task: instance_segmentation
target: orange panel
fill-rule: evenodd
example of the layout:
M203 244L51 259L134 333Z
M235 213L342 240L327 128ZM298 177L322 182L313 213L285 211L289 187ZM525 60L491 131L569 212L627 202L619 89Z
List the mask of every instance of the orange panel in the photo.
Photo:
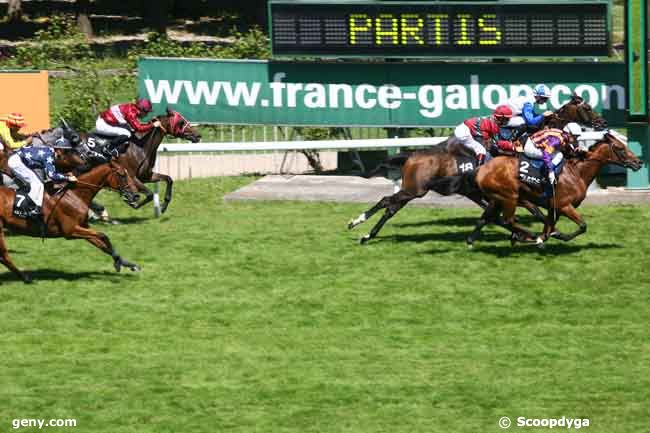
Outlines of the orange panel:
M19 132L24 133L30 133L49 128L50 123L49 112L48 75L47 71L21 72L8 72L0 71L0 116L13 112L22 113L28 125Z

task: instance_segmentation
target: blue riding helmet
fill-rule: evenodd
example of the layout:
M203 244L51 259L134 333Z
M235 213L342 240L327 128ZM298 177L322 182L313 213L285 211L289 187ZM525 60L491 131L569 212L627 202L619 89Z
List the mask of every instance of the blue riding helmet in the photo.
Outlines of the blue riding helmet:
M536 97L545 98L549 98L551 97L551 93L549 87L544 84L538 84L534 89L532 94Z

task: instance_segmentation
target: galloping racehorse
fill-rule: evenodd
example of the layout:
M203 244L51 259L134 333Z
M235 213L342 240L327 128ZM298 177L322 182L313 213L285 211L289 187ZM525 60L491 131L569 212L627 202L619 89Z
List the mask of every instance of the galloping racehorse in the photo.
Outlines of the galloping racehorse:
M467 243L471 246L480 235L481 229L487 224L493 222L502 211L506 223L514 223L516 206L529 206L531 203L549 210L545 220L544 232L534 242L541 246L550 236L566 242L585 232L588 226L576 210L586 196L587 189L603 166L610 163L637 170L641 167L642 161L627 147L625 137L613 131L604 132L603 138L589 148L587 152L567 161L555 189L554 195L547 197L538 188L533 188L519 180L518 158L505 156L495 158L482 166L476 171L456 176L432 179L427 186L445 195L460 193L474 193L478 190L489 200L489 204L477 224L473 232L467 237ZM565 234L555 230L557 221L563 214L579 226L575 233ZM520 239L517 234L513 233L513 244Z
M158 148L165 135L188 140L194 143L200 141L201 136L195 128L179 113L168 108L165 115L156 117L161 122L161 127L152 129L143 135L131 137L130 142L124 143L126 150L120 154L118 159L119 163L127 169L141 192L145 193L145 199L134 207L138 209L153 199L153 192L146 187L143 183L153 183L162 181L166 183L165 197L160 212L165 212L172 198L173 180L169 176L153 172ZM76 168L85 165L86 169L95 164L96 160L102 161L102 156L93 151L98 147L102 147L106 144L100 144L113 138L94 134L80 133L75 141L79 142L78 148L81 156L87 160L81 161L70 156L70 165ZM63 121L62 126L48 131L43 131L34 137L43 145L50 145L52 141L66 133L75 134ZM104 208L100 204L94 203L96 207ZM111 155L103 155L108 159ZM100 158L94 158L93 153Z
M423 196L428 192L427 183L433 178L459 175L457 156L466 156L473 157L473 153L457 143L452 137L444 142L429 149L417 151L408 155L400 154L385 161L381 167L393 166L391 160L399 164L404 164L401 169L402 179L401 189L396 193L382 198L377 204L348 223L349 230L364 222L381 209L387 209L368 235L361 237L359 242L363 244L375 237L387 221L391 218L410 201ZM560 128L573 121L599 129L606 127L607 122L597 113L580 97L574 94L571 100L558 109L553 115L548 117L546 126ZM469 191L468 198L483 208L487 206L479 191ZM545 217L532 205L529 209L541 222ZM510 230L509 225L497 220L497 224L503 225ZM374 175L379 168L372 171Z
M157 151L165 135L186 139L193 143L200 142L201 136L197 130L179 113L168 108L166 115L157 117L161 124L161 128L154 128L141 137L132 137L126 152L119 156L118 162L125 167L134 178L140 191L145 193L145 199L135 207L139 208L153 199L153 193L143 184L164 181L166 185L165 197L161 207L161 213L165 212L172 198L172 189L173 181L171 177L153 171L156 159Z
M113 258L115 269L119 272L123 265L133 271L138 271L140 267L122 258L113 247L107 235L89 228L88 223L88 205L101 188L107 187L119 191L128 203L135 203L139 199L137 187L125 168L114 162L110 162L93 167L90 171L78 175L77 183L64 185L60 190L44 197L45 234L40 225L31 220L16 217L12 214L16 191L6 187L0 187L0 262L12 271L27 283L32 281L31 277L18 269L11 260L4 237L4 227L8 228L15 232L26 235L40 237L44 235L49 238L62 237L69 239L85 239L92 244Z

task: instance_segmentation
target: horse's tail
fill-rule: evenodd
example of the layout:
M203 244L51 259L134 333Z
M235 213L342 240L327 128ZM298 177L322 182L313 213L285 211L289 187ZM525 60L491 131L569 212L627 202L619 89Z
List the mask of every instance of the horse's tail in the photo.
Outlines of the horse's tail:
M432 179L425 185L428 190L432 190L444 196L455 194L467 195L476 190L478 187L476 183L476 171L471 171L456 176L438 177Z
M375 176L384 170L395 169L400 169L406 163L407 159L411 156L411 152L404 152L394 155L383 160L379 165L369 172L364 174L363 177L370 178Z

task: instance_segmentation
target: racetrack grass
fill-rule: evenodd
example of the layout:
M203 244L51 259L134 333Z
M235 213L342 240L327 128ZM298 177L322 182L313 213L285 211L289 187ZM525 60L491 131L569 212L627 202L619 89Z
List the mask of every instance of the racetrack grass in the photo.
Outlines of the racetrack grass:
M366 205L280 202L223 202L223 194L252 180L248 178L218 178L178 183L170 211L160 220L150 219L151 208L134 212L107 195L111 211L126 221L120 226L102 226L125 257L143 265L142 274L113 273L111 259L84 242L7 237L16 265L32 271L38 283L25 286L6 273L0 274L0 430L9 432L14 418L77 418L78 427L43 429L63 432L296 432L482 433L503 431L497 425L500 416L590 418L589 432L626 433L647 431L650 390L650 347L647 328L650 317L650 206L596 207L581 209L589 224L588 233L569 244L551 240L544 252L528 246L511 249L505 233L490 229L472 252L462 242L479 211L467 209L407 208L392 220L377 240L361 248L355 241L370 225L348 232L345 227Z

